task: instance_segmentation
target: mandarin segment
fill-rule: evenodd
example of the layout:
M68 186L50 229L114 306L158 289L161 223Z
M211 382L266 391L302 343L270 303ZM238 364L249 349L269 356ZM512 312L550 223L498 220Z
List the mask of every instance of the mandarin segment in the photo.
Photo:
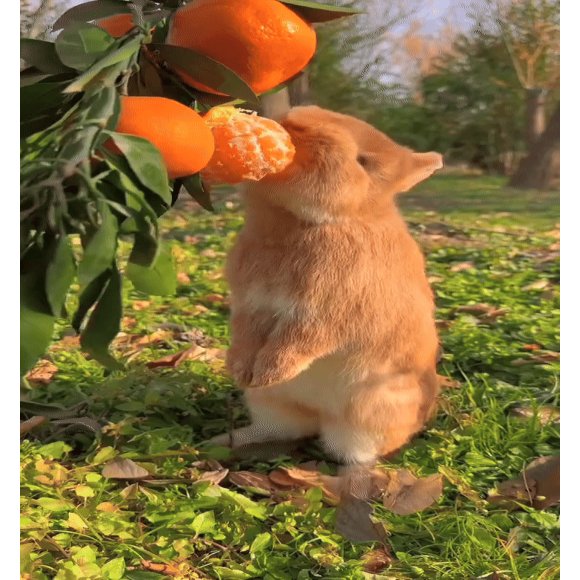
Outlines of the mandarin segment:
M227 66L242 78L259 95L283 83L304 69L315 53L317 40L315 31L310 24L286 6L276 0L195 0L176 10L165 42L199 52ZM185 83L197 89L215 94L223 94L202 84L187 74L176 71Z
M167 168L168 174L171 179L195 174L205 167L214 153L214 139L211 130L197 112L176 101L161 97L138 97L122 96L120 117L116 130L117 132L141 137L148 140L159 149Z
M260 117L255 113L247 113L231 107L215 107L203 119L212 128L215 144L215 151L211 160L202 172L203 179L209 183L226 183L233 184L248 180L257 181L268 175L281 172L292 162L295 152L290 136L284 128L273 120Z

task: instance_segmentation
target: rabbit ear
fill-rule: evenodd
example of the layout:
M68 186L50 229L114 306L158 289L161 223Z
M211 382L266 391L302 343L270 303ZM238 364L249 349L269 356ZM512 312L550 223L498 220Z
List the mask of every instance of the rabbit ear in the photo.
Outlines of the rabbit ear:
M412 153L409 163L406 168L405 174L402 178L400 182L399 192L406 192L419 183L431 176L434 172L443 167L443 158L441 154L434 152L429 152L425 153Z

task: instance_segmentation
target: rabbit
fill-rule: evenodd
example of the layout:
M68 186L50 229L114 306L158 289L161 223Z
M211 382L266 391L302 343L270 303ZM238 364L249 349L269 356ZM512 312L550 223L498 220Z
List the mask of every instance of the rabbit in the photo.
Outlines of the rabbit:
M225 269L231 292L231 346L227 354L227 369L244 393L252 424L212 439L212 443L237 447L259 442L319 437L327 453L344 464L368 464L401 448L421 429L434 411L438 388L436 369L439 344L434 317L434 297L427 280L423 255L411 236L395 204L395 195L413 188L443 166L442 156L436 152L418 153L400 145L364 121L314 106L294 107L280 122L290 135L297 151L294 160L284 171L244 186L245 223L228 257Z

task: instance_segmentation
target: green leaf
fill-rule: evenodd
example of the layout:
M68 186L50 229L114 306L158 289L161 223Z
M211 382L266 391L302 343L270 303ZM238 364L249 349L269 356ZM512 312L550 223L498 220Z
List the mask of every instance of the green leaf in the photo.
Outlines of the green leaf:
M115 265L106 287L90 317L81 335L81 346L99 362L111 370L119 370L124 368L108 351L108 347L119 331L122 314L121 276Z
M39 83L21 87L20 92L20 109L21 119L28 121L33 117L37 116L40 112L59 107L64 102L65 98L62 91L66 84L61 82L48 82L44 83Z
M94 20L99 20L106 17L122 13L130 13L131 11L128 5L116 0L95 0L86 2L73 7L61 15L55 22L53 26L53 30L58 30L64 27L68 27L74 23L83 22L88 22Z
M74 509L74 505L71 503L64 500L53 498L45 497L36 500L41 507L47 511L52 512L68 511L69 510Z
M76 273L76 266L73 252L67 237L63 235L58 238L56 242L56 247L52 258L47 269L45 286L46 288L46 295L54 316L58 317L61 316L62 311L69 288L73 281Z
M490 533L487 529L483 528L475 528L471 537L476 543L486 550L491 550L496 549L497 541L494 535Z
M84 251L82 260L79 265L78 275L81 286L86 286L111 267L115 257L117 246L118 223L116 218L113 215L104 201L99 201L97 204L101 219L101 225L93 235L87 245Z
M36 270L20 276L20 370L22 375L31 369L40 356L45 352L51 342L55 320L44 292L44 284L45 274L42 270L42 261Z
M87 123L90 122L99 124L101 127L105 127L112 130L116 127L120 113L120 97L115 87L111 86L101 87L93 89L93 94L86 113L85 119Z
M182 180L184 186L186 190L191 196L194 199L198 202L200 206L209 211L213 212L215 211L211 201L209 188L203 184L200 174L198 173Z
M263 551L270 546L271 542L271 533L265 532L257 535L250 547L250 552L253 554L258 553Z
M47 444L40 447L37 452L41 456L53 459L60 459L66 454L72 450L72 447L65 443L61 441L51 443Z
M97 555L94 549L90 546L84 546L81 548L72 555L72 560L76 563L81 566L87 564L96 562Z
M217 91L254 103L258 103L257 96L245 81L239 77L236 73L224 65L204 55L185 48L171 45L152 43L147 45L160 56L170 67L190 75L201 83Z
M92 465L97 465L112 460L117 454L116 450L112 447L108 446L101 449L95 456L91 462Z
M74 81L64 89L64 93L72 93L84 91L94 78L103 71L109 70L111 74L111 82L113 82L121 71L128 67L129 61L140 48L142 39L140 36L126 43L119 48L111 52L101 59L97 60L92 66L83 73Z
M111 276L112 270L109 269L93 280L82 291L79 298L79 305L74 315L71 323L74 329L78 332L85 317L90 308L97 302L104 290Z
M316 23L325 22L361 13L362 12L354 8L344 7L318 3L305 0L279 0L283 3L287 5L305 19L312 23Z
M175 293L177 288L176 273L173 264L171 252L169 249L160 249L154 262L149 268L129 261L125 273L131 281L136 289L147 294L158 295L171 295Z
M55 45L56 52L61 61L68 67L82 71L94 64L114 43L115 39L102 29L95 25L84 23L78 23L68 27L62 31L56 40Z
M63 64L59 58L56 50L55 43L37 39L23 38L20 41L20 58L27 62L28 64L45 73L56 74L66 72L72 72L71 68Z
M137 232L135 235L135 241L129 260L129 264L132 264L146 268L151 268L153 265L158 255L159 249L159 244L157 239L150 235Z
M124 577L125 569L125 562L123 558L117 558L106 563L101 569L102 577L109 580L120 580Z
M158 149L151 143L145 139L138 137L112 132L108 132L117 147L121 150L132 170L144 186L158 194L165 203L171 204L171 194L166 167L162 157Z
M208 511L197 515L191 524L191 527L197 535L209 533L215 530L215 525L216 523L214 513L213 511Z

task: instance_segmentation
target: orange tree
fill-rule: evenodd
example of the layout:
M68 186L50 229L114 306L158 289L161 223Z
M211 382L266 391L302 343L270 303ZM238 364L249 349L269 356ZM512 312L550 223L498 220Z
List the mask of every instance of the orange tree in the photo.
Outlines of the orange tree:
M48 347L57 318L67 318L80 336L83 349L109 369L123 368L107 349L119 330L122 313L122 277L118 263L119 239L132 239L132 248L124 273L136 289L151 294L172 294L177 287L171 257L160 242L158 218L169 210L183 187L206 209L212 210L210 196L199 175L215 151L212 134L199 115L217 105L258 104L259 94L278 89L302 71L314 54L317 39L311 25L352 14L353 10L301 0L196 0L188 4L175 0L148 1L100 0L77 5L59 18L52 29L59 32L54 42L22 38L21 57L27 65L21 76L21 374L25 374ZM65 312L66 298L74 281L79 283L78 305L74 313ZM254 33L264 23L277 33L262 40ZM73 251L72 236L80 239L80 252ZM221 26L228 17L235 26ZM280 25L287 18L292 26Z

